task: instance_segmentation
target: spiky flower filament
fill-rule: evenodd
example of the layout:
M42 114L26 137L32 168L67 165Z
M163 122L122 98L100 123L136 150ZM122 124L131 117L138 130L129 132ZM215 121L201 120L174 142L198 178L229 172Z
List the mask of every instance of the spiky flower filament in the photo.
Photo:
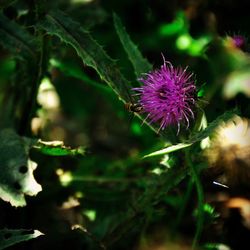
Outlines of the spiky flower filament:
M194 118L193 108L195 104L196 92L196 87L193 78L193 73L189 73L186 66L186 69L178 68L174 68L172 64L164 59L164 63L159 70L157 69L145 74L138 80L145 84L138 88L133 89L138 92L139 98L139 102L142 106L145 113L148 113L146 119L148 119L150 123L156 122L160 124L159 130L164 129L170 125L177 125L179 131L181 122L187 123L186 124L187 129L190 124L190 118Z

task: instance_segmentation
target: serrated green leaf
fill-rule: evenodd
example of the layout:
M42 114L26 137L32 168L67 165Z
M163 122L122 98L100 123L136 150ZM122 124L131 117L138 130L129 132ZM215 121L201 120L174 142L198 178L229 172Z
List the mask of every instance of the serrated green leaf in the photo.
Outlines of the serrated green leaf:
M0 132L0 197L5 201L10 202L12 206L26 206L25 195L33 196L42 190L42 186L38 184L34 178L33 173L34 169L36 168L37 164L29 159L28 151L32 143L26 139L19 136L13 130L9 129L5 129Z
M236 110L231 110L233 111L228 111L223 114L216 119L212 122L203 130L194 134L190 139L185 141L185 142L174 145L171 145L167 147L160 150L158 150L149 154L145 155L143 158L153 157L154 156L158 156L166 154L185 148L190 146L195 143L204 139L208 137L222 122L225 122L229 120L233 117L234 117L237 112Z
M103 49L92 37L89 32L83 29L80 24L74 21L69 17L60 11L52 11L45 16L43 20L37 26L44 30L49 34L56 36L62 40L63 42L72 46L85 64L95 69L99 75L113 90L124 103L131 102L131 96L129 92L130 84L120 71L117 65L114 60L109 57ZM158 127L157 124L149 124L141 114L135 114L154 131L158 131ZM157 133L169 139L169 138L173 139L172 131L161 131Z
M2 229L1 231L0 229L0 250L1 250L16 244L20 242L27 241L38 237L44 234L37 230L16 229L14 230L6 229Z
M211 135L216 128L223 122L225 122L233 118L238 112L235 108L234 110L228 111L227 111L223 114L217 117L215 120L208 124L208 126L203 130L199 132L198 132L192 136L191 137L190 139L185 142L186 143L194 143L202 140L206 138Z
M130 38L125 29L122 25L120 18L115 14L113 14L114 25L117 33L122 44L133 66L137 77L141 75L142 73L146 73L152 70L152 65L144 58L143 57L141 53L137 47Z
M108 86L95 81L88 77L82 70L80 66L69 62L58 60L54 58L50 60L50 64L54 67L58 68L60 70L66 75L68 75L76 78L81 80L99 90L112 93L111 87L110 89L109 86Z
M0 14L0 42L4 48L10 50L13 54L15 56L28 59L30 60L31 59L35 60L36 58L36 54L35 52L37 49L35 38L28 33L25 29L18 24L10 20L1 13Z
M48 155L55 156L68 156L83 155L85 154L85 150L84 147L80 147L75 149L72 149L69 147L64 146L63 142L61 141L56 141L46 142L39 140L35 146L34 144L34 148L38 149L40 152Z
M129 83L122 74L116 64L114 60L109 57L104 50L92 37L89 32L83 29L80 24L74 21L63 13L59 11L53 11L48 14L45 17L39 24L40 27L45 30L50 34L58 37L64 42L72 46L85 64L95 69L99 75L116 93L124 102L128 102L130 100L130 96L127 89L127 86Z

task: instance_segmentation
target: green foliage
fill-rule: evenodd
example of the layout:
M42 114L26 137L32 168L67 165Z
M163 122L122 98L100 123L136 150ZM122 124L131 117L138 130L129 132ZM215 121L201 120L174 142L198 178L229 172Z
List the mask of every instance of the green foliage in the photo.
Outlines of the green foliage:
M188 32L188 22L186 17L182 11L178 11L180 12L177 12L175 19L170 23L165 24L161 25L159 29L160 35L165 36L171 36L176 34L180 34Z
M15 56L27 59L34 61L36 60L36 55L35 51L36 51L38 47L34 37L29 34L25 29L16 23L12 21L11 21L7 18L1 13L0 14L0 41L1 45L10 50L13 54Z
M120 18L115 14L113 14L114 23L116 31L123 46L127 54L129 59L133 65L135 72L136 77L138 77L143 73L148 72L152 70L152 65L144 58L143 57L141 53L136 46L131 40L125 29L122 25Z
M161 198L165 197L171 189L175 187L186 177L187 173L187 169L183 169L175 170L177 169L172 169L165 173L159 176L152 176L152 178L149 182L144 193L139 197L135 204L132 204L132 207L122 216L121 221L118 221L109 233L104 240L107 246L111 246L122 237L127 233L125 232L132 230L134 226L138 223L142 223L143 218L149 219L151 215L149 214L152 212L153 206L157 206Z
M70 63L71 62L66 62L60 61L56 59L51 59L50 62L51 66L52 66L59 69L60 70L66 75L71 76L78 79L82 80L86 84L88 84L92 86L98 90L108 92L106 93L111 93L112 89L109 88L109 87L98 82L93 80L86 75L82 70L79 65Z
M185 148L189 147L193 144L197 142L199 142L205 139L211 135L215 129L219 127L223 122L226 122L231 119L237 114L237 113L236 109L232 111L228 111L218 117L213 121L203 130L195 133L187 140L183 143L180 143L176 145L171 145L165 148L151 153L144 156L144 158L156 156L158 156L171 153L172 152Z
M144 158L156 156L167 154L184 148L188 147L192 145L192 143L180 143L180 144L168 146L168 147L151 153L144 156Z
M4 200L10 202L12 206L26 206L25 195L29 195L31 196L35 195L42 190L41 185L38 184L34 178L33 172L36 167L36 163L29 159L28 153L30 146L26 141L19 136L12 130L8 129L5 129L0 132L0 152L1 150L0 159L0 197Z
M0 229L0 248L1 250L16 244L21 242L36 238L44 234L37 230L34 230L16 229L14 230L6 229L2 229L1 231Z
M125 103L131 102L131 97L129 89L131 84L125 78L122 74L120 70L114 60L110 58L100 45L93 39L89 32L83 29L80 24L74 21L63 13L59 11L53 11L46 15L45 19L40 22L38 26L45 30L49 34L54 35L60 38L64 42L72 46L85 64L95 69L99 75L101 79L105 81L119 97L119 99ZM155 126L148 124L140 114L137 114L145 123L155 131L156 131ZM143 59L143 64L139 67L149 67L149 64ZM163 135L169 136L171 139L171 131L166 132L168 133L159 132ZM141 57L135 61L142 61ZM135 62L133 59L133 65ZM139 52L136 53L139 55Z
M187 142L193 143L198 142L204 139L213 133L215 129L219 127L223 122L226 122L233 118L234 116L238 114L237 108L233 110L227 111L223 114L219 116L209 124L208 125L205 129L192 135L191 135L190 139L187 140Z
M129 98L126 87L127 81L121 73L114 60L110 58L100 45L95 41L87 31L82 28L80 24L74 21L63 13L59 11L54 11L48 14L47 14L44 20L40 22L39 26L48 32L49 34L57 36L64 42L70 45L74 48L85 64L95 69L103 80L117 93L122 100L127 101L129 100Z
M33 147L42 153L45 154L53 156L71 156L80 155L84 155L85 151L83 147L80 147L76 149L72 149L69 147L64 146L63 142L61 141L54 141L46 142L39 140L38 141Z

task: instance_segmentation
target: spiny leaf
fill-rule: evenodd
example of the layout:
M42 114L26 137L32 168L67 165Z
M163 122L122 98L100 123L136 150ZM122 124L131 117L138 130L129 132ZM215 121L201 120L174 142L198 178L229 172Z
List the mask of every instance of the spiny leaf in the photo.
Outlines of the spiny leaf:
M84 155L85 151L86 150L82 147L76 148L77 149L72 149L69 147L64 146L64 143L61 141L56 141L46 142L39 140L38 141L34 147L35 148L39 150L40 152L48 155L57 156L62 156L73 155L71 156L78 155Z
M114 23L116 31L123 46L133 66L137 77L141 75L142 73L146 73L152 70L152 65L144 58L143 57L141 53L137 47L130 38L125 29L122 25L120 18L115 14L113 14Z
M0 197L5 201L10 202L12 206L26 206L25 195L29 195L31 196L35 195L42 190L42 186L38 184L34 178L33 173L34 169L36 168L37 164L29 159L28 151L31 145L30 142L16 134L13 130L9 129L5 129L0 132Z
M50 34L58 37L64 42L72 46L85 64L95 69L99 75L119 96L124 102L128 102L130 98L128 91L126 86L129 84L118 68L114 60L110 58L99 44L93 39L89 33L80 26L80 24L74 21L63 13L59 11L53 11L46 15L45 19L40 22L39 26Z
M0 229L0 250L1 250L16 244L20 242L27 241L31 239L36 238L44 234L37 230L16 229L14 230L6 229L2 229L1 231Z
M194 143L202 140L208 137L222 122L226 122L234 117L238 112L235 108L234 110L227 111L223 114L219 116L213 121L209 124L208 124L207 128L193 135L189 140L185 141L185 143Z
M193 144L206 138L222 123L220 122L225 122L231 119L237 112L236 110L231 110L233 111L228 111L223 114L215 119L215 120L208 125L207 128L195 134L189 139L182 143L177 144L175 145L171 145L165 148L156 151L146 155L143 157L145 158L167 154L190 146Z
M99 75L113 90L124 103L131 102L131 96L129 92L130 83L127 81L120 71L114 60L109 57L103 49L92 37L89 33L80 26L80 24L74 21L63 13L59 11L53 11L48 14L45 17L37 26L42 29L46 30L48 34L54 35L60 38L64 42L72 46L85 64L95 69ZM136 114L146 124L155 132L158 130L157 125L151 125L147 123L142 115ZM169 138L173 139L172 131L160 131L159 134L169 139Z
M21 57L28 59L32 59L35 61L36 57L36 53L35 52L37 49L35 38L28 33L25 29L18 24L10 20L1 13L0 14L0 42L2 46L9 50L13 53L13 55Z
M50 59L50 64L54 67L58 68L60 70L66 75L68 75L76 78L81 80L99 90L111 93L112 91L110 87L109 89L109 86L99 83L101 82L96 82L96 81L88 77L83 71L80 66L67 61L68 62L64 61L53 58L54 59Z

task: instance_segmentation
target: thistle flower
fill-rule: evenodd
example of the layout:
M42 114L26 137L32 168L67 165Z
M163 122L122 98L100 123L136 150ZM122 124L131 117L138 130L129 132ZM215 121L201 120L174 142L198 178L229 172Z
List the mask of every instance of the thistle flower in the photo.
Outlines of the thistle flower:
M226 45L230 47L231 48L236 48L242 51L245 51L249 49L248 39L245 35L241 34L234 34L230 35L231 34L227 35L226 40L225 38Z
M244 36L240 35L235 35L233 36L232 37L235 48L236 47L240 49L243 49L245 47L246 43L246 38Z
M242 35L233 35L232 37L234 46L240 49L244 50L246 46L247 42L247 39Z
M190 117L194 118L193 108L195 103L196 89L193 78L193 74L187 72L187 67L184 69L180 68L174 68L170 62L166 61L163 56L164 62L160 69L157 69L145 74L143 78L137 79L145 85L134 89L139 97L139 103L142 107L143 111L148 114L146 118L151 123L156 122L160 124L159 130L163 130L170 125L178 125L178 134L180 129L180 123L185 122L188 129L190 121Z

